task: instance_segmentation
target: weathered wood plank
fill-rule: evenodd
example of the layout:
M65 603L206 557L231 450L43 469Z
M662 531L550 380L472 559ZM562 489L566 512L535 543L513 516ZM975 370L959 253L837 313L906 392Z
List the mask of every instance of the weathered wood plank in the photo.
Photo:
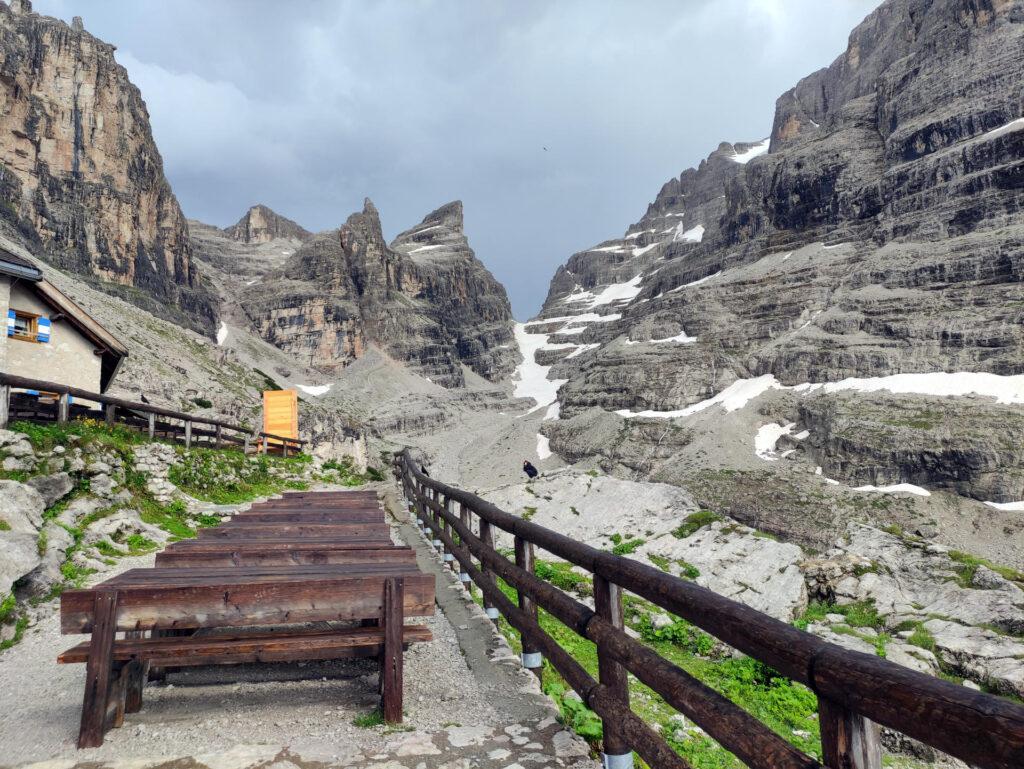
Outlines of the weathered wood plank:
M383 659L381 672L382 710L384 721L388 723L402 723L403 687L403 664L402 631L404 620L404 579L400 577L386 579L384 585L383 608L381 617L384 640Z
M239 584L228 579L207 584L186 586L120 585L116 627L120 630L220 627L361 619L380 615L383 577L397 575L393 571L373 576L312 576L290 581L275 580ZM94 624L92 601L93 590L74 590L63 593L61 600L61 627L64 634L90 632ZM401 574L405 580L405 614L411 616L431 616L434 610L434 576L424 574Z
M265 551L259 550L241 551L229 547L219 551L201 553L184 550L156 553L156 567L174 567L243 566L278 566L324 564L351 564L396 563L415 565L416 561L415 553L410 549L385 548L337 550L323 549Z
M89 646L89 657L87 665L78 744L78 748L95 747L102 745L107 719L107 707L112 683L113 665L112 652L115 636L119 594L113 590L92 591L90 610L93 616L92 636Z
M373 626L347 629L322 631L280 631L273 633L255 633L232 636L198 636L127 639L115 642L112 654L115 661L139 659L161 665L171 665L179 667L213 664L232 664L289 660L330 659L346 650L361 647L378 647L378 652L383 650L384 629ZM90 643L84 642L67 649L57 657L60 664L79 664L88 661ZM401 643L407 644L432 640L431 630L423 625L407 625L402 628Z

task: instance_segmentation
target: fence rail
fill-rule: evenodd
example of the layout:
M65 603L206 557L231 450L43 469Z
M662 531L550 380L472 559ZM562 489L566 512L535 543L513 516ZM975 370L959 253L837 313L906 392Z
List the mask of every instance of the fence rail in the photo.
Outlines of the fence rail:
M151 440L158 433L184 442L187 448L202 439L209 445L217 447L228 444L240 446L247 454L251 447L265 454L278 448L287 457L290 451L300 452L306 441L264 432L257 432L248 426L235 424L227 421L202 417L154 405L131 401L58 383L28 378L0 372L0 428L6 427L12 413L16 412L14 388L54 394L58 397L55 405L47 407L42 404L23 406L28 416L35 421L48 421L67 422L76 414L71 399L77 398L102 404L104 420L109 424L118 422L147 431ZM182 422L180 426L166 420Z
M626 673L631 673L748 766L758 769L810 769L823 765L797 749L750 714L625 632L621 596L625 590L685 619L738 650L810 688L818 697L823 763L831 769L880 769L881 763L880 724L983 769L1024 768L1024 706L911 670L881 658L844 649L697 585L634 560L604 552L503 511L480 497L420 473L407 449L395 455L394 472L418 521L466 584L479 585L489 617L502 616L521 634L524 664L539 673L543 655L602 720L605 767L629 767L633 750L655 769L685 768L690 765L630 709ZM591 608L532 573L535 547L591 572L596 606ZM538 605L597 648L600 680L596 680L537 623ZM515 563L494 548L495 527L514 536ZM518 592L518 605L509 600L496 584L498 576Z

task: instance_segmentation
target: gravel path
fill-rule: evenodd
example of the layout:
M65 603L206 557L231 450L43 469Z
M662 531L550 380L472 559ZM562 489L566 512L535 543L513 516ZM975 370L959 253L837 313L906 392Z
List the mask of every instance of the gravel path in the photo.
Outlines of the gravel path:
M435 636L433 642L414 645L405 656L405 722L401 728L355 726L352 719L376 710L377 663L364 660L193 668L170 674L167 685L147 684L142 712L127 715L124 727L108 731L103 747L78 751L75 747L82 697L83 665L57 665L57 654L78 639L60 636L56 602L41 608L39 621L27 631L22 642L0 656L0 767L36 764L42 769L68 769L80 765L141 768L167 765L224 769L270 766L375 765L390 769L477 766L510 767L592 765L584 744L560 727L552 707L477 606L466 598L455 577L442 568L408 523L393 521L395 538L416 545L421 567L436 574L439 611L426 622ZM152 556L122 560L118 569L152 565ZM390 509L396 510L394 490L387 491Z

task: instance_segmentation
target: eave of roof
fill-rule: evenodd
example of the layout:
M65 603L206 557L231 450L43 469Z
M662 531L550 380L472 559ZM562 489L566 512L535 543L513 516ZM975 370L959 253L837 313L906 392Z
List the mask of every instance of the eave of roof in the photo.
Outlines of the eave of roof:
M42 280L42 272L38 267L29 261L18 256L4 249L0 248L0 273L14 277L30 280L36 282Z

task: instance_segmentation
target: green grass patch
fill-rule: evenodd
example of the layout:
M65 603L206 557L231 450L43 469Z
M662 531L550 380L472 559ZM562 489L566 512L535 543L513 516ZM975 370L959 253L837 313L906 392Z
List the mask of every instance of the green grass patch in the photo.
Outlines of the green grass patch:
M169 480L190 496L217 504L235 504L248 501L261 496L268 496L286 489L308 489L307 483L286 478L281 475L300 475L312 458L304 455L286 458L267 455L247 456L238 451L203 448L195 448L181 452L182 462L169 470Z
M689 537L701 528L714 522L723 520L721 516L711 511L705 510L701 510L687 516L679 526L672 530L672 535L679 539L683 539Z
M584 596L592 594L592 584L589 578L574 571L572 564L562 561L556 561L536 560L535 565L535 574L540 578L550 583L564 591Z
M878 613L873 600L867 600L848 604L832 604L816 601L810 603L806 611L794 624L801 629L806 630L809 624L825 622L827 614L835 614L843 616L844 624L852 628L865 628L880 629L884 627L884 621Z
M671 562L669 558L655 554L648 554L647 557L655 566L665 572L670 572L670 566Z
M22 421L12 423L9 429L25 434L36 451L49 451L58 446L66 447L76 442L82 445L92 443L99 444L116 450L120 453L129 453L132 446L149 442L145 434L120 424L108 425L104 422L94 419L73 420L63 424L55 423L40 424Z
M750 658L715 657L715 639L681 619L655 632L648 616L652 605L627 595L624 599L628 623L656 652L739 705L798 748L820 759L820 734L817 719L817 698L809 689L782 677L772 669ZM707 736L679 732L671 717L677 713L654 692L631 676L629 682L632 709L648 724L659 727L671 746L690 761L695 769L744 769L738 760ZM556 701L564 723L596 747L602 733L600 718L583 704L546 659L544 665L544 691ZM577 635L540 608L539 619L541 627L593 676L597 677L597 657L595 644ZM518 634L502 617L499 626L515 652L521 652ZM516 591L499 579L499 587L514 602Z
M979 566L984 566L997 573L1005 579L1024 585L1024 573L1012 568L999 565L985 559L959 551L953 550L947 554L956 564L959 575L957 582L964 587L971 587L974 576Z
M371 728L383 725L385 722L380 708L376 710L356 716L352 721L352 725L362 728Z
M537 508L530 506L525 506L522 513L521 518L526 521L530 521L534 516L537 512Z
M4 519L0 519L0 531L10 531L11 527L9 523Z

